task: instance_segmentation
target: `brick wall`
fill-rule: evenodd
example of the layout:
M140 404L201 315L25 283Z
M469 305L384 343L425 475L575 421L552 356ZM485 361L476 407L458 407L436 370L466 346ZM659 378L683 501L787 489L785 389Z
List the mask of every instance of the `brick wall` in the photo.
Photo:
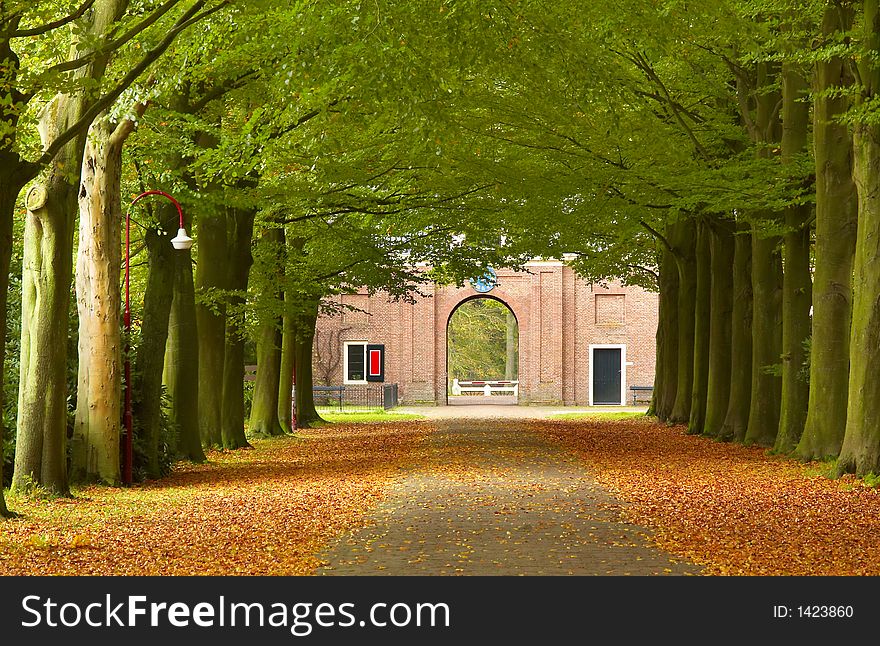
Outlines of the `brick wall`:
M526 271L497 270L498 285L484 296L467 286L460 288L452 286L426 288L427 298L420 298L413 304L389 301L386 295L361 293L341 296L342 303L356 307L361 311L320 317L317 328L315 362L316 384L330 367L330 384L343 383L343 347L345 340L385 344L385 381L398 384L401 402L428 402L441 404L446 402L446 326L455 309L465 301L482 296L498 299L512 309L519 326L519 375L521 403L561 403L580 406L590 403L590 364L595 346L621 346L624 359L623 387L628 401L630 385L653 385L658 301L657 294L637 287L624 287L613 281L601 285L585 282L560 261L538 261L527 264Z

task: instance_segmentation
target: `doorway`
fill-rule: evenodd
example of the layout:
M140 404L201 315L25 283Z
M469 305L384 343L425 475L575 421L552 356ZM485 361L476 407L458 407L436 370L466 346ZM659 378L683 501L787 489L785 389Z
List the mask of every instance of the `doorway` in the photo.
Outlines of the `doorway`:
M447 324L447 401L448 405L477 404L518 404L519 346L519 330L516 316L506 303L493 297L479 296L464 300L450 314Z
M592 345L590 349L590 405L622 405L624 401L625 373L625 345Z

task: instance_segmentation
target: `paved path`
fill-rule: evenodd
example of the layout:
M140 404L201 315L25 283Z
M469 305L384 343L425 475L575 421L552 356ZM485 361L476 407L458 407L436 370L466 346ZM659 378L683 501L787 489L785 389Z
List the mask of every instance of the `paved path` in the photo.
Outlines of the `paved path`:
M634 407L626 406L602 406L586 407L507 405L501 404L477 404L459 404L448 406L404 406L393 409L393 413L412 413L422 415L430 419L488 419L503 418L526 419L540 419L568 413L589 413L593 414L631 412L646 413L647 407L643 406Z
M620 521L620 503L592 480L577 458L515 421L450 420L438 422L438 430L429 437L428 459L401 477L381 506L373 514L367 527L343 537L321 556L327 564L316 572L325 575L602 575L699 574L697 566L675 562L665 553L648 545L645 529Z

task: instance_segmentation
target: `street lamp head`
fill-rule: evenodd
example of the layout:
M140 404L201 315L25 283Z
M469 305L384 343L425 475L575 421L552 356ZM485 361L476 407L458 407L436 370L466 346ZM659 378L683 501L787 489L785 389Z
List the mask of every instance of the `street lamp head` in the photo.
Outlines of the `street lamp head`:
M177 236L171 240L171 242L174 248L180 250L188 250L193 246L194 240L188 236L185 228L179 228Z

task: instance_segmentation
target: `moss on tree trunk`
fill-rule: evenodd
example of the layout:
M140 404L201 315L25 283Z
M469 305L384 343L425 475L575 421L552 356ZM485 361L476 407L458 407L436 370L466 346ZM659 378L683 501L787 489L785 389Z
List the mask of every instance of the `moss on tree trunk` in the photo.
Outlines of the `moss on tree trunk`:
M784 269L782 291L782 380L780 422L774 446L776 452L787 454L794 450L804 429L809 399L809 384L803 372L806 355L805 343L810 335L810 309L812 294L810 262L810 228L808 223L811 215L810 204L788 206L784 214L786 229L783 238L783 251ZM809 105L806 101L808 86L799 64L787 63L783 65L783 123L782 150L783 162L787 163L804 152L808 141Z
M852 138L847 126L838 122L838 117L849 109L848 97L822 95L822 89L850 86L853 80L847 63L838 56L816 64L817 90L814 106L814 141L816 176L815 260L808 414L796 453L803 460L823 459L839 455L846 427L849 372L849 348L852 307L852 277L858 207L858 197L852 177ZM823 20L823 33L829 37L849 29L852 22L852 7L834 5L826 8Z
M170 231L176 232L177 213L172 204L163 202L156 205L157 219L160 225L159 229L149 228L144 232L144 242L147 254L148 269L143 300L142 317L132 379L134 431L144 452L144 463L134 465L150 478L159 478L162 474L160 459L163 373L173 292L174 272L173 255L176 250L172 247ZM177 446L170 448L176 453Z
M696 236L696 222L692 220L674 224L669 238L674 249L678 272L677 351L677 373L676 396L668 421L675 424L689 423L693 388L694 354L694 338L696 303L696 284L697 280L695 252Z
M244 307L250 271L253 262L251 247L255 210L230 208L226 215L229 264L228 286L231 291L226 319L226 351L224 357L221 431L224 448L232 449L250 446L245 435L244 371L245 340Z
M276 291L283 271L282 259L285 251L285 239L284 230L276 227L266 230L259 241L263 248L262 253L268 261L265 270L277 274L273 276L263 276L263 289L268 291L261 296L265 305L262 312L257 334L257 367L249 426L250 434L258 436L272 436L285 434L278 417L278 400L281 362L282 322L277 303L283 299L283 294Z
M859 198L858 227L854 265L854 295L850 344L850 367L846 429L837 466L838 474L851 472L859 475L880 474L880 361L876 358L880 344L880 127L860 123L854 130L854 176ZM875 29L879 30L880 16L876 2L866 3L866 20L870 18ZM880 86L880 79L875 79L871 86L876 91ZM880 39L880 33L875 32L875 39Z
M230 256L227 244L227 226L225 214L205 213L199 217L198 265L196 269L195 288L199 298L196 308L199 352L198 381L198 420L201 442L204 447L221 447L223 443L222 435L223 379L218 379L218 375L224 374L226 343L226 306L225 302L230 270Z
M705 422L703 426L703 433L712 437L720 436L728 410L731 386L731 369L733 351L732 334L734 287L733 283L734 241L734 222L719 219L713 225L710 231L711 279L710 327L708 375Z
M70 184L68 175L56 166L44 183L48 198L43 206L27 213L25 233L22 290L21 364L19 390L16 450L13 489L27 493L36 484L57 495L69 495L66 459L67 435L67 329L70 301L76 187Z
M172 263L174 268L173 297L169 322L164 377L171 400L170 415L178 431L178 453L181 458L196 462L204 462L206 458L202 448L198 422L199 400L199 348L191 254L189 250L173 250Z
M764 237L756 230L752 237L752 280L753 292L751 400L748 426L744 439L744 443L772 447L778 430L781 402L781 378L779 371L782 335L782 270L778 236Z
M308 310L298 320L298 332L294 337L294 369L296 382L295 399L297 426L307 428L322 420L315 407L313 393L313 367L312 358L318 307L318 300L310 299L307 304Z
M656 356L655 381L651 404L647 414L656 416L662 421L667 421L671 414L676 395L678 356L677 352L678 330L678 268L673 254L665 248L661 256L660 266L658 326L656 336Z
M711 260L710 241L711 233L707 221L701 220L698 224L696 248L696 280L694 330L694 360L692 394L688 432L692 434L700 434L704 431L706 413L709 373L710 328L711 304Z
M724 421L718 434L720 440L743 442L746 434L751 403L752 365L752 333L753 297L751 271L752 253L752 240L749 226L743 223L737 223L734 244L732 296L731 335L730 394Z
M296 321L295 303L296 297L289 288L284 295L284 313L282 317L282 333L281 354L279 374L278 417L281 426L285 433L292 433L294 429L293 418L293 394L296 336L298 332Z

